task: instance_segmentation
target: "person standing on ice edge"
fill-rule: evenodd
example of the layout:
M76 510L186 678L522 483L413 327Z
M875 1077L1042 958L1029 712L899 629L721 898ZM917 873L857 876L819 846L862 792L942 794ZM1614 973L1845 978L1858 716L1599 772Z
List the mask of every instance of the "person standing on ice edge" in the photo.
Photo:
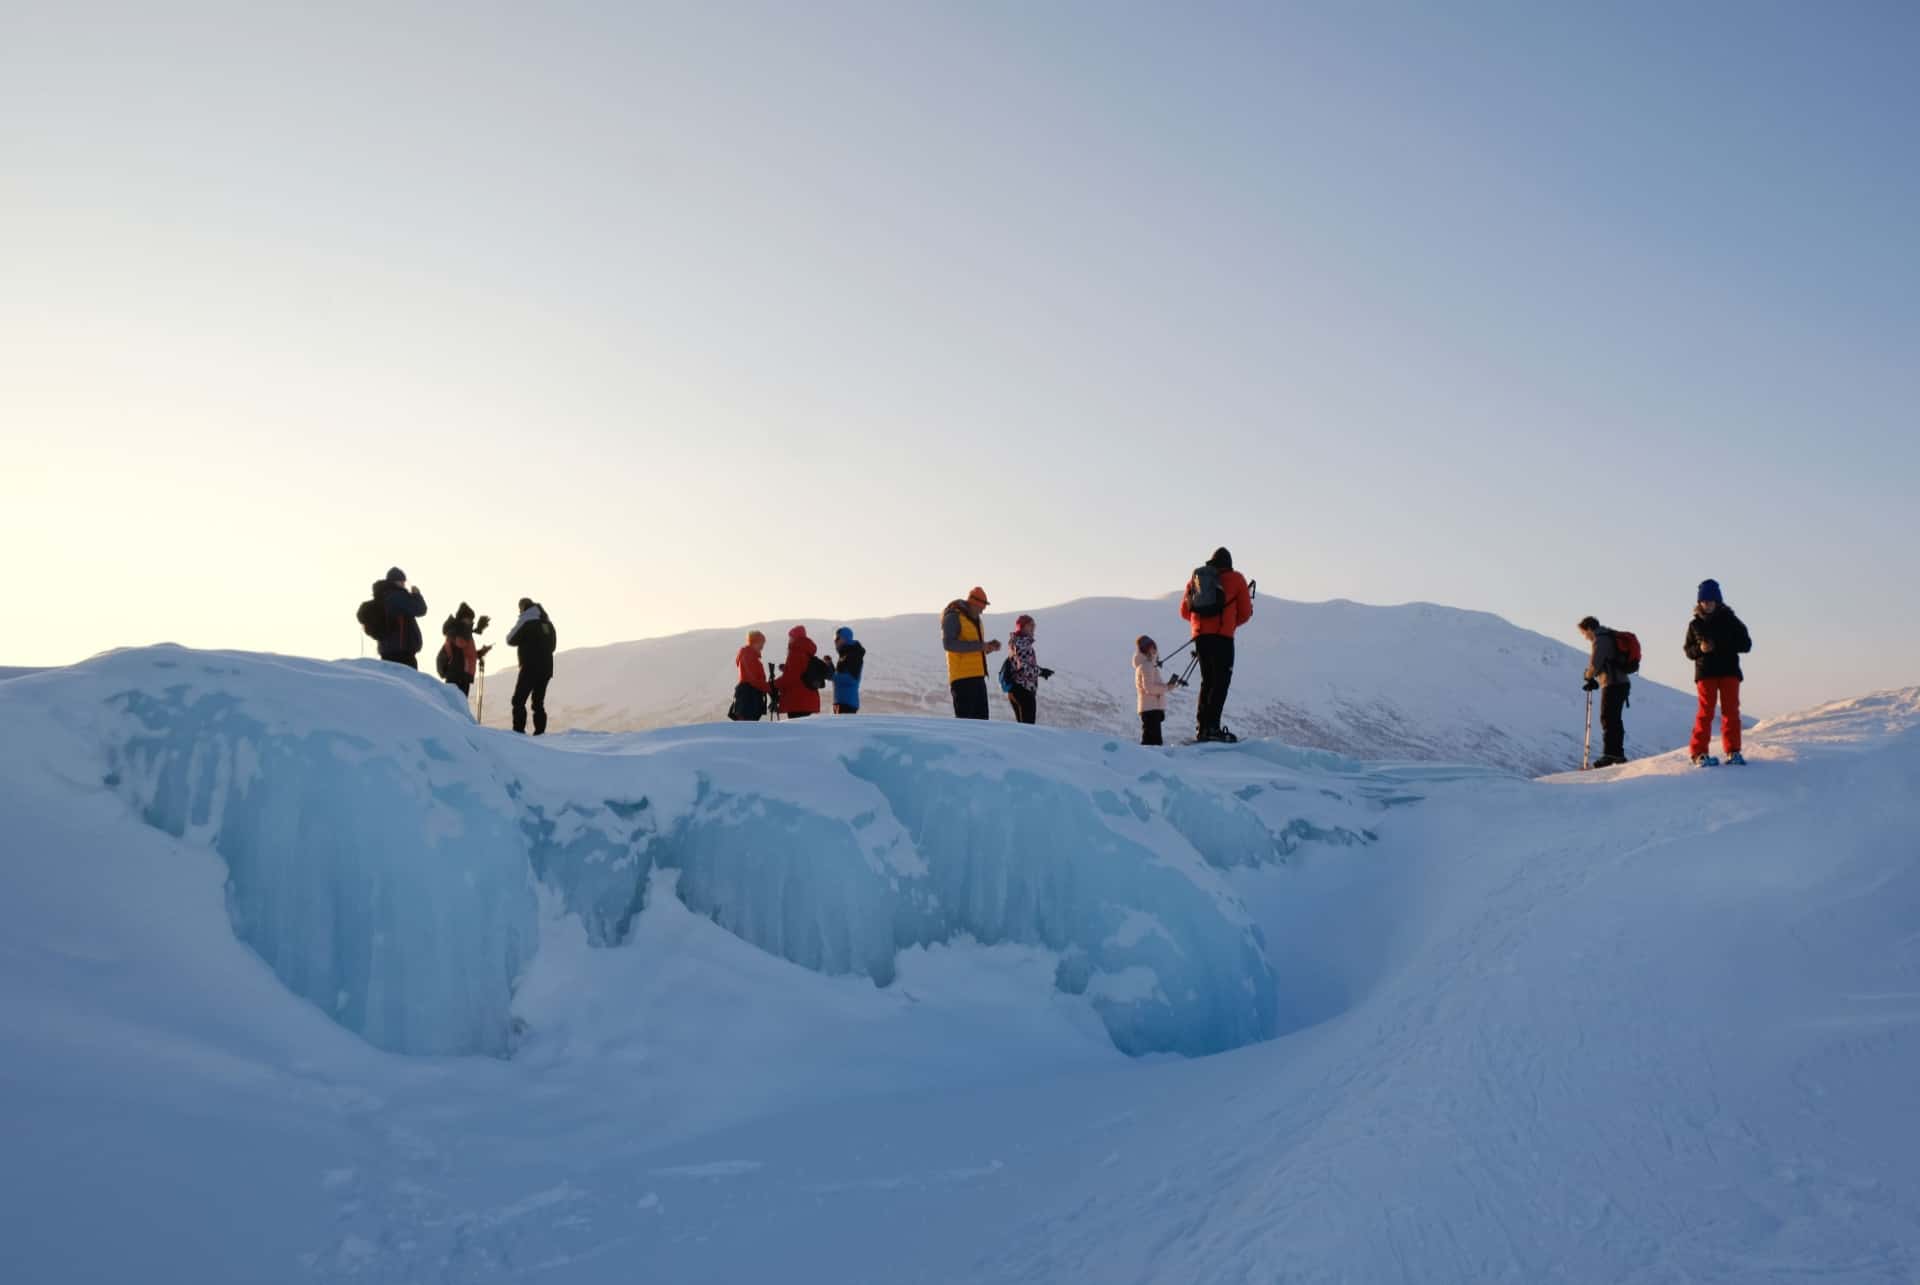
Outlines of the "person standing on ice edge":
M985 639L981 617L983 609L991 604L984 590L976 585L964 600L951 601L943 612L941 626L954 711L956 718L986 720L990 718L987 683L987 656L1001 649L999 641Z
M547 716L544 701L548 686L553 676L554 653L557 645L557 633L545 609L531 598L519 599L520 615L506 636L506 643L517 647L519 670L512 698L512 728L517 734L526 732L528 702L533 706L533 735L543 735L547 727Z
M860 690L865 654L864 646L856 640L850 627L842 626L835 633L836 662L833 678L833 713L838 714L857 714L860 707Z
M1630 664L1618 643L1616 631L1601 626L1595 617L1589 615L1579 622L1577 628L1590 644L1590 660L1584 674L1584 691L1601 691L1601 720L1603 735L1603 753L1590 764L1596 769L1625 763L1623 711L1630 701Z
M1161 676L1157 644L1150 636L1142 635L1136 639L1136 650L1133 657L1138 709L1142 727L1141 745L1146 746L1159 746L1163 745L1162 732L1169 690L1182 682L1177 676L1170 679Z
M803 625L796 625L789 632L789 644L785 663L776 684L779 692L778 710L789 719L803 718L819 713L821 708L820 692L830 674L822 674L815 664L818 648L808 635Z
M417 621L427 613L427 604L421 592L408 584L406 575L402 569L393 566L383 580L372 585L372 599L378 618L377 648L380 659L418 669L417 657L423 646L423 636Z
M758 721L766 714L771 690L762 658L766 637L762 631L754 629L748 632L744 645L737 651L735 661L738 679L728 717L731 721Z
M475 636L487 629L489 618L481 615L476 622L474 608L462 601L454 614L443 623L443 646L438 657L438 672L445 681L455 686L465 695L469 695L477 670L491 649L490 645L476 647Z
M1710 578L1698 585L1696 611L1688 626L1682 651L1694 662L1698 707L1690 744L1691 761L1697 766L1715 766L1719 762L1708 754L1716 699L1720 708L1722 746L1729 764L1744 765L1739 704L1743 674L1738 656L1751 651L1752 643L1747 627L1723 601L1721 587Z
M1217 549L1204 565L1194 570L1180 602L1180 617L1191 622L1193 644L1202 677L1197 714L1196 741L1234 742L1238 738L1221 724L1234 664L1236 630L1252 616L1252 589L1247 579L1233 569L1231 553L1224 547Z
M1051 678L1053 671L1038 665L1035 647L1035 621L1031 615L1023 614L1016 618L1015 630L1009 641L1010 654L1007 663L1011 668L1007 676L1007 694L1018 723L1030 725L1037 722L1037 690L1040 679Z

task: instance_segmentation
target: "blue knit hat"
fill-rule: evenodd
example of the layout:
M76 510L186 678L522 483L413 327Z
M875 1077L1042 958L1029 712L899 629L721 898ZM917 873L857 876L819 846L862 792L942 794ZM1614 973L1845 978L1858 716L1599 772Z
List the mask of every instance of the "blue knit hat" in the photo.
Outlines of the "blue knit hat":
M850 627L842 626L837 629L835 634L836 642L843 645L852 642L854 637L853 632Z
M1696 601L1718 603L1723 602L1721 589L1716 580L1708 579L1701 582L1698 587Z

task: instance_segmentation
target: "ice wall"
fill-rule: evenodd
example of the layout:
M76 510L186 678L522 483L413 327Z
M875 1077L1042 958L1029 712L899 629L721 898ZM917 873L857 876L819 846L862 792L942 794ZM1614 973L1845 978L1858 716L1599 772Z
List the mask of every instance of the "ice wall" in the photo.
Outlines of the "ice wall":
M513 987L537 945L536 881L549 887L596 947L619 947L656 886L760 949L810 969L892 984L899 950L940 943L1018 944L1052 952L1056 990L1086 999L1122 1051L1208 1054L1272 1036L1284 980L1222 871L1291 859L1307 843L1339 848L1371 842L1366 820L1384 804L1351 789L1354 764L1274 761L1274 755L1155 752L1083 732L866 718L533 740L475 728L456 694L426 676L378 663L323 664L165 648L113 654L34 685L34 699L64 702L100 742L104 780L146 823L217 852L228 865L227 906L234 929L292 990L380 1047L413 1054L500 1053L509 1050Z

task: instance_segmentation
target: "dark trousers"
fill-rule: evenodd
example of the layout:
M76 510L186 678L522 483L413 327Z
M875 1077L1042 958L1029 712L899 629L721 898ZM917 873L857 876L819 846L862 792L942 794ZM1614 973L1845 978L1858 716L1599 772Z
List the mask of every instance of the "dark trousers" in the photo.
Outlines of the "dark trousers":
M1603 756L1617 760L1625 760L1623 712L1629 702L1630 682L1604 684L1601 689L1601 722L1603 733Z
M733 721L759 721L767 712L767 695L745 682L736 685L733 702L728 712L729 719Z
M950 683L955 718L986 720L990 718L986 677L979 676L955 680Z
M1015 684L1008 689L1007 695L1015 713L1016 721L1022 724L1034 724L1037 720L1037 692Z
M1150 710L1140 712L1142 731L1141 745L1146 746L1163 746L1162 728L1165 718L1165 710Z
M526 732L528 704L530 700L533 713L533 735L544 734L547 727L547 716L544 700L553 672L550 665L534 668L523 665L519 671L512 699L512 727L517 734Z
M390 663L394 663L418 670L417 658L412 655L390 656L382 655L381 659Z
M1204 633L1194 639L1194 649L1198 658L1202 681L1197 710L1197 730L1203 734L1220 728L1233 670L1235 649L1233 638Z
M465 695L470 695L473 680L473 676L456 672L456 674L446 680L451 685L455 686Z

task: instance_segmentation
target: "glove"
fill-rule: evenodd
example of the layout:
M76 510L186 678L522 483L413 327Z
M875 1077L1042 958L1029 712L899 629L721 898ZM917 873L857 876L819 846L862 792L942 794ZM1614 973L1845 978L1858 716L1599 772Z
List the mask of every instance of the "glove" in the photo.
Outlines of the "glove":
M1583 685L1583 691L1591 692L1596 690L1600 687L1597 679L1591 678L1587 678Z
M484 659L491 650L491 643L478 649L477 658Z
M1049 668L1041 667L1038 671L1040 678L1045 679L1050 679L1055 672Z

